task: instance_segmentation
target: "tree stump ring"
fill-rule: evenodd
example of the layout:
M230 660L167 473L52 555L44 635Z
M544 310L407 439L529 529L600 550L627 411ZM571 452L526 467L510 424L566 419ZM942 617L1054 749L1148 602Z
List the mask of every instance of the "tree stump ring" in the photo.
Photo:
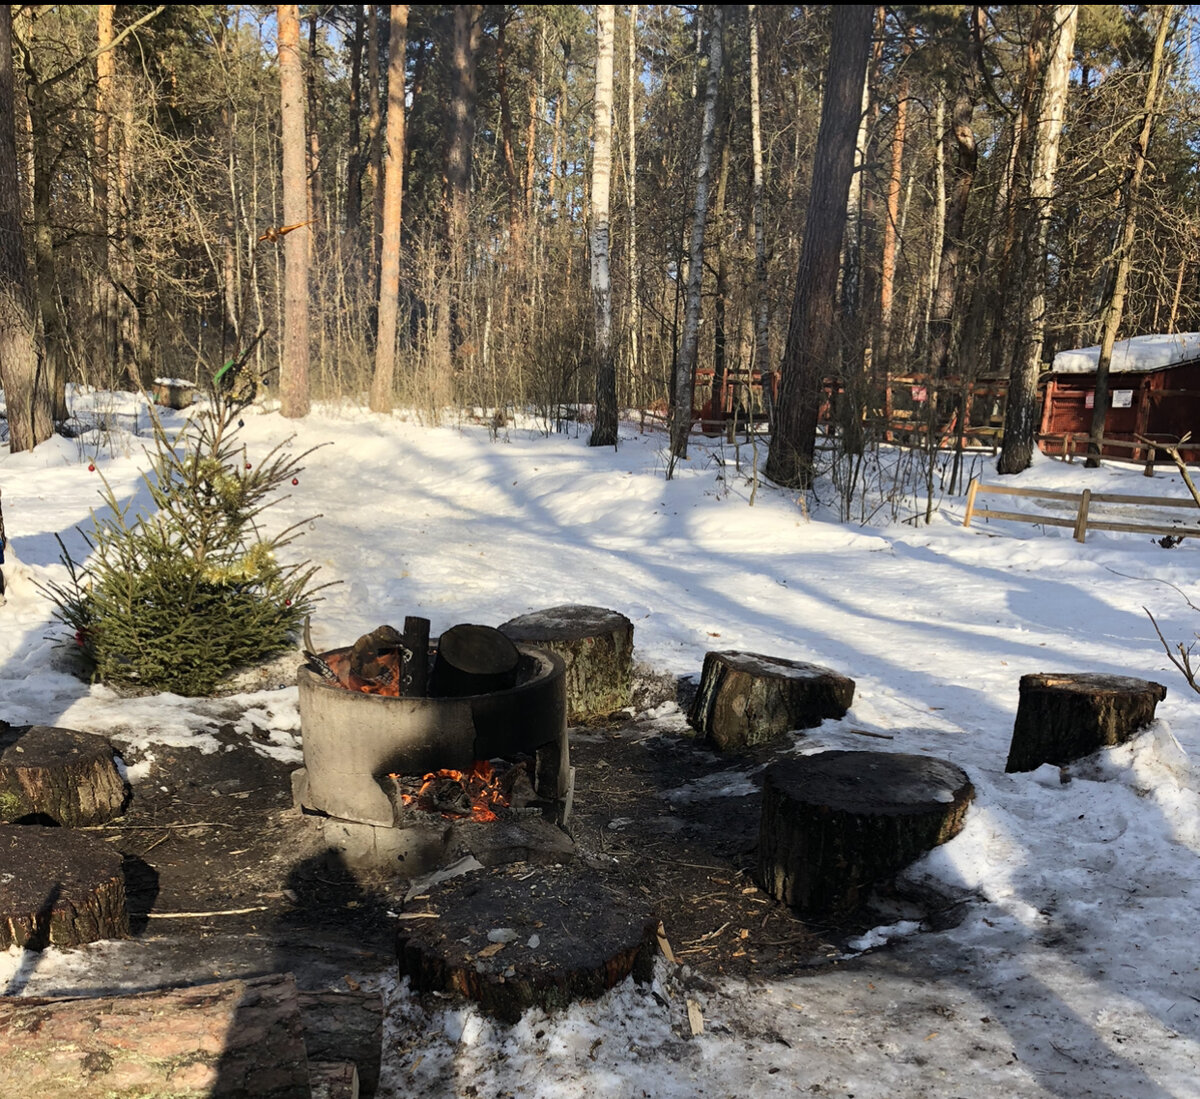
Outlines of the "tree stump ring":
M734 651L718 651L705 654L700 686L688 714L688 722L720 750L735 751L767 742L793 729L816 727L823 719L843 717L854 700L855 681L826 667L767 655Z
M122 812L129 790L115 767L113 748L103 737L44 725L0 727L0 822L51 823L66 827L79 827L107 822Z
M630 705L632 694L633 625L629 619L618 612L596 606L565 604L515 617L498 627L511 640L550 650L562 658L566 667L567 719L570 724L580 724L612 713Z
M14 945L34 951L49 946L73 946L98 940L129 937L129 926L121 855L103 841L69 829L27 825L0 825L0 951Z
M634 898L577 865L531 867L521 864L458 877L440 885L422 905L429 918L401 919L398 940L399 971L418 993L452 992L478 1003L483 1011L507 1023L516 1023L525 1009L536 1005L550 1012L576 1000L598 997L631 974L641 983L651 980L658 919Z
M949 762L913 754L877 752L831 751L773 762L765 771L757 871L758 881L769 894L793 907L801 916L838 919L861 907L872 885L888 878L932 848L952 838L961 830L974 789L965 772Z
M1157 703L1166 697L1166 688L1158 683L1130 677L1087 673L1040 673L1021 676L1019 701L1006 768L1007 772L1031 771L1046 763L1061 766L1107 747L1123 743L1154 720Z

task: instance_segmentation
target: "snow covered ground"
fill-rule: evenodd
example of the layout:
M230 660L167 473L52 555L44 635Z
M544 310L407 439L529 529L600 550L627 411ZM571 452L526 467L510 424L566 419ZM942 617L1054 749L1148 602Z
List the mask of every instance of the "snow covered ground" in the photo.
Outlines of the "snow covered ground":
M1196 921L1200 884L1200 702L1169 663L1143 608L1152 610L1168 640L1190 640L1198 628L1200 538L1166 550L1148 535L1091 533L1083 546L1067 530L997 522L962 527L963 496L938 496L932 523L902 521L924 511L924 496L874 507L876 526L843 525L829 480L807 498L760 483L749 507L752 450L700 442L667 482L662 438L623 424L620 449L590 450L583 435L544 435L531 420L490 439L486 425L431 427L326 406L302 422L248 413L243 434L252 458L294 432L297 450L319 444L291 497L272 512L281 525L319 514L296 547L334 581L312 624L318 647L345 643L376 625L420 613L439 631L457 622L495 623L564 601L606 605L633 619L637 658L671 675L697 674L707 648L736 648L825 664L857 680L855 704L845 718L795 737L796 752L865 747L931 754L963 766L978 790L963 833L913 866L908 875L968 904L960 924L942 931L902 918L848 946L842 962L764 984L707 980L661 961L653 990L628 985L552 1018L534 1011L508 1029L463 1006L425 1009L390 978L381 979L389 1006L383 1095L580 1097L837 1095L868 1099L926 1096L1186 1097L1200 1095L1200 965ZM48 603L34 581L64 578L55 534L78 556L102 472L121 500L144 504L142 442L117 429L76 440L55 439L23 455L0 452L0 488L9 541L7 606L0 610L0 717L12 723L54 723L106 734L120 746L215 745L214 703L164 695L132 701L74 679L56 663ZM1157 680L1169 688L1155 724L1129 744L1070 767L1004 774L1021 675L1041 671L1116 673ZM1061 489L1186 495L1173 469L1146 481L1135 467L1084 468L1042 458L1015 483ZM276 732L267 750L299 760L299 725L294 687L232 699ZM72 953L48 951L23 987L29 995L68 989L94 957L122 946L102 944ZM16 975L22 956L0 954L0 985ZM690 1036L686 999L699 1003L706 1028ZM109 413L134 411L115 394L90 398ZM664 733L684 727L677 709L659 715ZM976 472L995 481L990 459L976 459ZM865 741L852 728L893 737Z

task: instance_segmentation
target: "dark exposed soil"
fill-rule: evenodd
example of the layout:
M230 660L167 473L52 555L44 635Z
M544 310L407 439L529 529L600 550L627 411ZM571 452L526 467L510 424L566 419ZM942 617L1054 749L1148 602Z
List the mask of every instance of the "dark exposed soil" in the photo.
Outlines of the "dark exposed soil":
M303 987L324 987L395 969L395 913L402 910L408 882L351 871L330 858L291 801L291 766L258 753L251 739L229 727L217 734L224 750L213 753L156 747L150 775L138 782L124 816L88 831L112 844L124 857L132 932L154 960L150 968L173 971L173 982L159 973L146 974L145 987L254 972L291 971ZM673 952L699 977L724 975L769 978L827 961L847 933L880 923L879 914L867 913L851 927L808 926L760 890L752 878L759 820L761 769L779 750L723 759L688 736L664 733L652 718L622 716L600 727L571 730L571 761L577 772L570 832L577 844L581 872L595 872L644 898L661 920Z

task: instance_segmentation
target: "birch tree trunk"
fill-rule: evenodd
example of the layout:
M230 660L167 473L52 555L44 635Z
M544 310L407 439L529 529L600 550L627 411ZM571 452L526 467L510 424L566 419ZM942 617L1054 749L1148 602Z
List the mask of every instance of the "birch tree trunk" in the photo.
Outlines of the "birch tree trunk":
M406 154L405 79L408 16L409 5L390 5L390 20L388 98L386 124L386 159L384 165L383 227L381 245L380 293L378 301L374 375L370 392L369 407L373 412L391 412L394 380L399 284L404 163Z
M1162 10L1147 78L1141 129L1130 151L1120 243L1117 252L1115 278L1104 315L1104 325L1098 360L1092 421L1090 427L1086 467L1100 466L1101 446L1109 404L1109 373L1113 349L1123 317L1129 275L1132 263L1132 252L1137 226L1140 193L1150 139L1157 113L1158 91L1163 69L1166 38L1175 15L1174 5L1166 5Z
M40 362L21 223L17 157L14 122L15 116L11 5L0 5L0 379L6 396L10 453L28 450L52 436L53 428L50 390Z
M671 434L671 454L667 469L668 479L672 476L676 460L687 457L687 443L691 425L694 388L694 373L697 362L702 296L704 240L717 113L717 103L722 56L723 10L721 4L706 8L710 18L708 70L702 127L696 162L695 200L689 250L689 265L684 323L679 353L675 364Z
M309 354L309 247L310 227L303 224L308 218L305 127L305 95L297 5L278 5L277 9L281 102L283 220L285 225L300 225L284 237L285 268L283 353L280 368L281 414L296 419L307 415L310 409L308 386Z
M591 287L594 321L594 357L596 373L596 421L588 443L593 446L618 446L618 420L616 394L616 375L612 344L612 303L609 256L610 238L610 193L612 160L614 43L615 5L597 5L597 53L595 75L594 118L594 145L591 188Z
M645 399L643 380L640 376L641 370L640 345L641 311L637 241L636 204L637 183L636 94L638 79L636 40L638 5L630 5L627 81L627 167L626 202L628 225L627 236L628 296L627 320L628 366L630 387L640 401Z
M1078 5L1057 5L1052 11L1053 45L1047 61L1030 159L1029 220L1025 258L1022 338L1011 369L1002 448L997 468L1000 474L1018 474L1031 464L1038 418L1037 384L1041 351L1044 338L1046 306L1046 265L1054 184L1078 15Z
M752 216L754 231L755 264L754 278L755 367L762 372L769 368L769 303L767 295L767 267L764 228L764 186L759 74L759 54L757 5L749 5L750 98L752 153Z
M822 378L830 368L835 345L837 283L863 86L869 52L874 8L866 5L845 5L833 8L833 28L824 99L814 156L815 169L806 214L806 224L781 371L780 394L765 472L777 484L805 489L811 487Z

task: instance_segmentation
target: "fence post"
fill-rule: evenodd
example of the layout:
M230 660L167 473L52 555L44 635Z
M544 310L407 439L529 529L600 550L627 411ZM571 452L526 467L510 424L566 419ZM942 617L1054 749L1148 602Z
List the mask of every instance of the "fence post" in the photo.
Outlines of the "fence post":
M976 495L979 487L979 478L977 476L972 478L969 484L966 503L966 511L963 526L965 527L969 526L972 516L975 504Z
M1152 444L1148 450L1146 464L1143 472L1146 477L1154 477L1154 468L1156 457L1156 449Z
M1091 491L1085 488L1081 495L1074 533L1075 540L1081 543L1085 542L1089 507L1090 507Z

